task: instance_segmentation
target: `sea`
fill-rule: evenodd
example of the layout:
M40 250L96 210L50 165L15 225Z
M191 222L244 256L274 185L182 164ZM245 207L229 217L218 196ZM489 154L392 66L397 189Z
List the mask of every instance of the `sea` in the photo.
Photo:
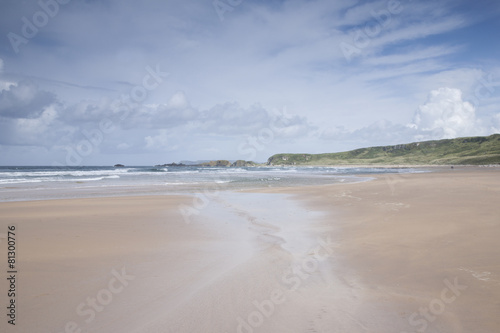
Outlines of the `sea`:
M113 167L103 166L59 167L49 166L0 166L0 202L76 198L142 195L189 194L205 191L256 189L266 187L280 187L361 182L371 180L375 175L388 173L393 174L427 172L427 170L412 168L387 168L315 167L230 167L170 166L164 167L142 166Z

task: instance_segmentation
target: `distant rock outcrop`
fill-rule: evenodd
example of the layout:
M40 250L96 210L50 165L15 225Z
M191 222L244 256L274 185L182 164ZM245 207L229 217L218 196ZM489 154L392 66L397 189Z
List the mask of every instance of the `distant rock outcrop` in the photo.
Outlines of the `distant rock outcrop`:
M125 167L123 164L115 164L114 167L118 168Z
M174 162L174 163L167 164L155 165L155 167L181 167L188 166L182 163L177 164L177 163Z
M231 167L247 167L256 166L256 163L251 161L239 160L237 160L231 164Z
M249 167L258 166L258 164L252 161L238 160L232 163L227 160L211 160L213 161L208 161L197 164L172 163L168 164L159 164L154 167L191 167L195 166L202 167Z
M256 162L242 160L238 160L232 163L230 161L226 160L217 160L215 161L211 161L199 164L198 166L209 167L248 167L257 166Z
M217 160L215 161L211 161L200 164L199 166L210 167L230 167L232 163L227 160Z

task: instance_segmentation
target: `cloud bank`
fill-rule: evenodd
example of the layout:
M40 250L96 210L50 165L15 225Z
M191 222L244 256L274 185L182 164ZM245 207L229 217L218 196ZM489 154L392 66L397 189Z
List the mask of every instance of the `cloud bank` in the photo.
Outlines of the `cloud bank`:
M277 152L332 152L370 146L468 135L485 135L500 131L500 47L493 32L500 30L500 7L496 1L480 0L473 6L466 0L448 1L338 1L320 0L244 1L224 12L222 20L211 1L192 0L188 2L154 0L139 4L131 0L103 1L71 1L64 5L15 52L8 38L0 40L0 164L64 164L69 154L80 155L79 163L88 165L131 164L151 164L192 159L229 159L252 158L260 161ZM23 34L24 16L28 19L43 9L38 2L5 1L0 4L0 35Z

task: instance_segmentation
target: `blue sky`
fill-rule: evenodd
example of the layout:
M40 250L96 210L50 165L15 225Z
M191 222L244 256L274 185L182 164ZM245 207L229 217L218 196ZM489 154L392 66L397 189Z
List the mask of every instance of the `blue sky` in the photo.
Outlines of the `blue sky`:
M485 135L500 132L500 4L496 1L328 1L324 0L262 1L238 0L196 1L80 1L58 0L24 1L2 0L0 7L0 165L108 165L112 164L147 165L184 160L220 159L264 161L273 154L283 152L336 152L360 147L464 136Z

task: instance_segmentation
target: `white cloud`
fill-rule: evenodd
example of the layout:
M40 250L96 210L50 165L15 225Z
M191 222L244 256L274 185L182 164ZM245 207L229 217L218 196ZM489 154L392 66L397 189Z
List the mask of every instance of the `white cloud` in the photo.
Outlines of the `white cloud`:
M416 132L415 129L401 124L397 124L385 119L377 121L368 126L354 130L348 130L341 126L334 128L329 128L321 132L320 137L322 139L330 141L339 141L345 143L355 144L355 147L348 147L348 149L374 146L408 142L413 141L413 137Z
M377 2L361 4L352 7L347 10L338 23L340 25L355 25L366 24L367 22L375 20L372 13L374 9L378 11L382 8L386 7L387 1L375 1Z
M130 145L126 143L122 143L118 144L116 148L120 150L126 150L130 148Z
M339 140L346 142L355 142L362 146L386 145L428 140L446 139L467 136L479 136L492 134L500 131L500 112L491 117L478 117L474 106L463 99L461 89L444 87L431 91L426 102L418 107L413 116L412 122L407 125L399 124L386 120L379 120L368 126L353 130L348 130L342 126L334 128L328 128L321 132L319 138L330 141Z
M420 46L416 48L409 49L404 52L388 55L370 57L363 61L366 65L373 65L378 66L382 65L387 66L393 66L397 64L406 64L429 59L436 58L455 53L463 49L458 46L442 45L444 46L434 46L430 47Z
M171 144L171 134L166 130L160 130L158 134L153 136L148 136L144 138L144 140L146 144L145 148L150 150L165 151L176 150L177 146Z
M494 132L499 133L500 133L500 113L494 115L492 119L493 126Z
M430 36L444 33L458 29L466 25L466 21L462 17L451 16L437 19L433 22L429 22L415 23L411 25L394 30L380 37L375 39L372 46L383 46L409 40L421 39Z
M56 106L52 105L44 108L42 112L35 118L6 118L0 119L0 145L4 144L33 146L44 147L52 147L63 142L73 135L74 129L58 121L58 111Z
M28 80L24 80L15 85L10 85L8 90L4 90L0 91L0 116L11 118L35 118L39 116L46 107L56 102L56 98L54 94L40 89L36 84Z
M208 133L223 136L236 136L257 135L259 131L266 129L272 130L275 136L289 139L304 136L315 130L315 126L311 125L307 117L303 117L289 114L285 111L270 111L258 104L245 108L234 102L229 103L220 104L202 113L199 120L194 125L203 133Z
M167 106L171 108L181 109L185 109L190 107L187 97L184 92L177 92L171 97L167 103Z
M203 132L218 135L239 135L250 132L257 131L262 128L266 127L269 122L269 114L263 107L257 104L247 108L241 107L237 102L228 102L223 104L219 104L202 113L198 126Z
M143 105L118 99L103 98L97 101L93 100L83 100L77 103L67 106L62 113L62 118L68 123L74 124L91 123L98 123L104 119L109 119L113 121L115 125L125 129L138 128L168 128L185 125L189 122L198 118L198 112L190 107L186 97L183 93L176 93L165 104L153 104Z
M17 83L6 80L2 80L2 78L0 78L0 94L2 91L6 91L10 89L13 87L17 86Z
M20 56L0 59L0 141L19 145L29 142L48 147L67 144L75 146L86 137L82 132L99 129L99 122L107 118L113 121L113 132L106 134L99 149L107 154L125 152L143 163L142 154L146 147L151 155L170 146L181 147L171 156L200 158L196 155L210 147L219 150L221 158L233 158L238 146L248 136L257 138L262 130L271 128L275 140L259 153L270 154L280 151L328 151L377 144L391 144L423 138L434 138L481 133L500 128L498 85L481 86L481 76L489 80L491 69L498 65L494 36L475 22L488 20L491 25L498 23L488 14L497 7L493 0L488 6L476 6L475 15L454 0L401 2L403 11L393 15L360 51L356 61L347 63L339 47L341 41L354 43L349 32L371 28L380 21L372 13L387 10L388 0L359 1L297 0L246 2L227 14L222 24L210 1L153 1L139 5L130 0L108 0L105 5L97 1L72 2L27 45L22 45ZM144 82L148 66L154 69L159 62L162 72L170 73L157 88L147 91L147 98L142 104L120 105L119 98ZM32 13L30 4L20 1L11 3L8 11L0 11L0 30L4 36L10 31L19 31L19 17ZM464 94L448 103L435 99L425 102L427 93L437 87L455 87ZM280 115L270 110L287 107L294 115ZM40 88L21 82L28 77ZM93 22L84 30L80 29L83 22ZM43 113L51 106L57 113ZM470 101L477 109L470 109L465 101ZM413 127L406 126L415 114Z
M426 103L420 106L414 117L411 127L417 129L419 133L416 138L420 140L429 139L441 139L468 136L483 135L487 132L479 119L477 119L474 106L468 102L462 100L462 93L459 89L447 88L446 87L431 91Z

